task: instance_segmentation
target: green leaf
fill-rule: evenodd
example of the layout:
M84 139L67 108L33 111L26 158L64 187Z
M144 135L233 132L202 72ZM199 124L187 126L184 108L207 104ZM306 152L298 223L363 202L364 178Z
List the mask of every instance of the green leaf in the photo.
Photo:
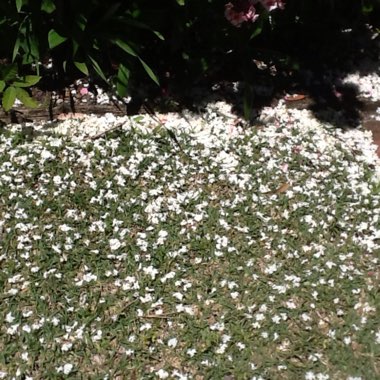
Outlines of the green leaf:
M27 91L21 88L17 88L16 91L16 97L27 107L31 108L35 108L39 105L38 104L32 97L31 98Z
M20 38L18 37L15 42L13 50L12 58L12 62L14 62L19 51L20 45Z
M79 14L76 20L76 25L81 29L79 30L83 31L85 30L87 25L88 25L88 21L84 14Z
M43 0L41 6L41 10L49 14L51 14L56 8L56 7L53 0Z
M73 39L72 40L73 51L72 55L75 56L79 48L79 45L77 41Z
M53 29L51 29L48 34L48 41L50 49L52 49L58 46L67 40L67 37L64 37L60 35Z
M42 76L32 75L27 75L24 77L24 81L29 85L27 86L32 86L36 84L40 81L41 77Z
M257 26L259 27L256 27L254 32L251 34L250 39L252 39L259 35L259 33L260 35L263 29L261 26Z
M82 62L80 62L74 61L74 65L75 65L77 69L87 76L89 75L89 72L86 64Z
M138 58L147 73L152 80L158 85L160 85L159 81L157 77L149 66L139 57Z
M123 41L119 39L115 39L117 40L111 41L114 43L123 50L127 53L135 57L138 57L137 53L126 43Z
M95 59L90 56L89 57L95 70L100 77L106 82L108 82L103 71Z
M3 107L6 112L10 110L12 107L16 99L16 88L12 86L9 86L5 91L3 95L2 103Z
M17 64L10 64L12 65L8 65L0 66L0 78L5 81L12 81L17 78L18 70Z
M126 85L128 84L130 75L130 70L122 64L120 64L118 72L118 80L122 83Z
M41 77L40 76L32 75L28 75L23 78L23 81L17 81L13 83L13 86L18 88L23 87L30 87L36 84L40 81Z
M127 87L121 83L119 82L117 82L116 85L116 90L118 95L122 98L126 96L127 94Z
M23 0L17 0L15 1L16 3L16 8L18 13L20 13L23 3Z
M374 11L372 10L374 9L372 5L370 4L366 4L368 5L363 5L362 8L362 13L365 15L369 14Z
M185 4L185 0L177 0L177 2L180 6L184 6Z
M31 56L33 62L36 63L38 62L39 58L39 41L36 35L30 34L32 35L28 36L28 42L27 42L29 50L27 54Z
M0 93L3 92L4 89L6 85L4 81L0 80Z
M164 41L165 39L163 35L157 31L153 31L154 34L160 39Z
M130 75L130 71L123 65L121 64L119 67L117 77L117 81L116 86L118 95L121 97L125 97L127 93L127 88L129 80Z

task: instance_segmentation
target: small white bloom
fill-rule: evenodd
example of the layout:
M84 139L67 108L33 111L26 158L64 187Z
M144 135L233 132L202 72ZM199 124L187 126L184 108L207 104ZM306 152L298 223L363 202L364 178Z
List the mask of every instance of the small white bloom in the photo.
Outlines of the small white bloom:
M376 344L380 344L380 330L378 330L375 335L375 340Z
M155 280L156 276L159 272L157 269L152 266L147 266L149 267L143 268L144 273L148 275L150 275L151 279Z
M102 336L102 330L97 330L96 334L92 337L92 339L94 342L97 341L101 340Z
M156 372L157 376L161 379L165 379L169 377L169 373L163 369L160 369L160 370Z
M142 325L139 330L142 331L146 330L150 330L152 326L152 324L150 323L146 323Z
M351 337L344 337L344 339L343 340L346 345L349 345L351 342Z
M110 247L111 250L113 251L118 250L121 246L122 245L120 241L117 239L110 239L109 243Z
M56 368L56 370L58 373L62 372L66 375L70 374L72 372L74 365L70 363L67 363L62 366Z
M61 349L64 353L65 352L69 351L72 347L74 345L70 342L66 342L68 343L64 343L61 347Z
M239 292L231 292L230 294L233 299L235 299L239 297Z
M11 312L9 312L8 314L7 312L6 319L5 318L6 322L11 323L16 319L13 317Z
M45 149L41 152L41 158L46 159L44 160L53 159L54 157L54 155L53 155L48 151Z
M214 351L218 354L222 354L225 353L227 346L227 344L223 343Z
M62 225L58 228L63 232L67 232L73 229L69 226L65 224Z
M191 357L193 357L196 353L197 352L196 349L189 349L185 352Z
M83 277L83 281L88 282L95 281L97 280L97 276L91 273L86 273Z
M170 339L169 339L167 344L168 344L169 347L174 348L177 346L178 342L177 338L172 338Z
M173 296L179 300L182 301L183 297L183 294L179 292L175 292L174 294L173 292Z

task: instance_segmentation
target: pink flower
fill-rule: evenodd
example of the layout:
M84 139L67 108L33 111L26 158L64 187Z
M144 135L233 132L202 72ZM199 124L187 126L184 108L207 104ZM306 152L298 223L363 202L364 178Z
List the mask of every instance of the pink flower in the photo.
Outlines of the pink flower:
M237 0L232 3L227 3L225 6L225 17L230 23L236 27L240 27L242 23L250 21L253 22L259 17L254 6L254 0Z
M278 8L283 10L285 5L283 0L259 0L259 1L263 6L265 8L270 12Z
M89 92L87 88L85 87L81 87L79 91L82 96L88 94Z

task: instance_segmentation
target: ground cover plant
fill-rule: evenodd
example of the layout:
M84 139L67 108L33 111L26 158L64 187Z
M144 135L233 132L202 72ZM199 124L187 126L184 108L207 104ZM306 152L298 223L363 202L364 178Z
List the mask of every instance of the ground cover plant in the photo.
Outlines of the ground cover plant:
M305 111L284 111L279 117L267 112L264 127L237 127L232 120L210 108L190 122L167 122L165 127L142 117L119 119L120 129L94 138L55 134L48 128L28 133L20 125L5 129L0 137L0 224L1 228L0 275L0 378L49 379L73 378L110 379L375 379L380 373L379 274L380 202L379 175L369 137L357 130L345 133L311 120L305 121ZM65 121L61 129L91 129L95 122Z

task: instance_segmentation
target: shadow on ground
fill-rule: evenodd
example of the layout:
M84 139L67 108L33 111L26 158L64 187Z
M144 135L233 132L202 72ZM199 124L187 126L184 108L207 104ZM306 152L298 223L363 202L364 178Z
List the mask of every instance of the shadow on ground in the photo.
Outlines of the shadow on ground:
M265 37L255 39L251 46L250 69L250 77L248 81L246 74L240 71L236 64L240 59L232 53L208 76L200 79L194 84L179 73L173 73L165 85L166 98L159 95L152 103L161 111L177 110L176 108L188 108L198 111L211 100L225 100L234 104L234 112L240 117L254 117L257 112L247 113L249 109L259 111L262 107L274 105L288 94L305 94L305 100L288 103L290 107L305 108L310 109L318 120L332 124L339 128L354 128L359 126L368 111L367 101L359 96L359 90L356 84L345 82L343 78L352 73L358 73L362 76L373 74L380 74L379 60L380 56L380 36L375 27L367 25L363 19L350 29L314 25L285 25L273 33L265 33ZM137 96L129 107L129 114L136 113L143 102L143 96Z

